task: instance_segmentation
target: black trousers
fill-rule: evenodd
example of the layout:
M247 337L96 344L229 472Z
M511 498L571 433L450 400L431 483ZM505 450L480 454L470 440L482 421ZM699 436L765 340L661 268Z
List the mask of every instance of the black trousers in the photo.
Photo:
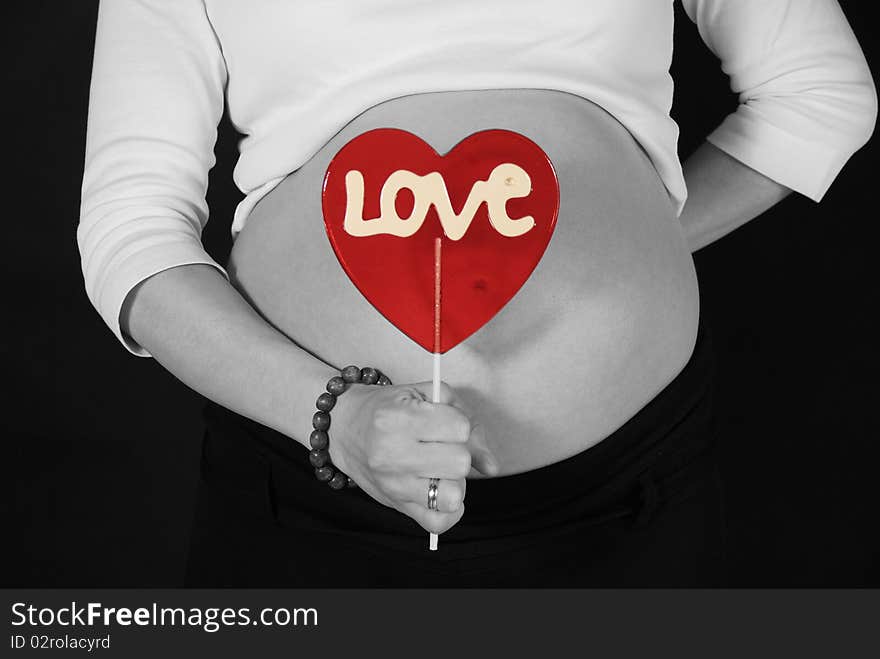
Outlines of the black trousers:
M408 517L373 500L360 489L334 491L315 479L304 447L285 436L208 401L206 407L201 476L188 560L186 585L207 587L713 587L726 585L723 498L716 457L712 415L713 358L708 337L702 324L695 349L685 369L659 394L618 430L591 448L552 465L508 477L468 480L463 520L439 538L439 551L427 551L427 533Z

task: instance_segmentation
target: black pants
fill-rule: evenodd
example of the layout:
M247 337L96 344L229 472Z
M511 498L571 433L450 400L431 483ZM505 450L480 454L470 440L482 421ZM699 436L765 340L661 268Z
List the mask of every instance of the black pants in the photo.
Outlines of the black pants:
M321 587L708 587L725 585L724 517L711 414L712 352L703 326L690 362L675 380L616 432L588 450L546 467L501 478L468 480L463 520L439 537L439 551L427 550L427 533L408 517L373 500L360 489L334 491L315 480L304 446L272 430L210 402L205 407L206 425L200 483L186 576L188 586Z

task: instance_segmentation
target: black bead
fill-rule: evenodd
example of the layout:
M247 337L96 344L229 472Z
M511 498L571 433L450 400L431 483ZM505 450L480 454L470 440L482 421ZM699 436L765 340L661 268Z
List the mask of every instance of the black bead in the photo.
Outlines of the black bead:
M320 394L316 402L316 406L319 410L327 412L331 411L335 405L336 401L336 396L327 392Z
M312 449L318 449L316 450L326 449L329 444L329 437L327 432L323 430L313 430L309 438L309 442Z
M346 391L347 385L344 379L340 376L333 376L328 382L326 386L327 391L335 396L339 396Z
M386 386L387 385L391 385L392 383L390 379L384 374L380 372L377 382L378 385Z
M345 487L347 477L342 472L338 472L333 475L333 477L329 480L328 484L331 488L335 490L339 490Z
M346 485L349 488L353 488L357 487L357 483L352 479L348 477L347 476Z
M366 367L361 370L360 382L367 385L373 385L377 383L379 378L379 372L375 369L370 367Z
M310 451L309 456L309 460L312 466L317 468L325 466L329 460L329 455L328 451L322 449L320 450L314 450Z
M314 470L317 480L322 482L326 482L333 478L335 471L332 467L328 466L323 466Z
M341 374L343 379L346 383L357 383L360 379L360 370L357 366L349 365L343 369Z
M326 430L330 427L330 423L331 419L329 413L321 411L317 411L313 416L312 424L315 429L320 430Z

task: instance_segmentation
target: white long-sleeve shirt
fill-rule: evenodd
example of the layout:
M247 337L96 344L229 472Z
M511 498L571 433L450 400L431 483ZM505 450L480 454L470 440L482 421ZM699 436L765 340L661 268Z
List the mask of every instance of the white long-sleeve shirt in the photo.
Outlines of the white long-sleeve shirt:
M647 152L679 212L687 195L677 151L678 127L669 115L674 91L669 71L672 56L673 0L445 0L441 2L377 0L101 0L99 12L90 99L80 222L77 234L87 295L117 338L135 355L150 355L120 331L119 314L125 297L138 283L158 272L181 264L210 264L227 274L203 249L200 234L209 216L205 196L218 124L226 101L232 122L244 135L233 179L246 196L236 211L231 232L238 234L257 201L306 161L356 115L382 101L418 92L498 88L542 88L566 91L590 99L619 120ZM876 92L863 54L836 0L681 0L707 46L717 55L741 104L707 137L711 143L775 181L819 201L850 156L870 138L876 118Z

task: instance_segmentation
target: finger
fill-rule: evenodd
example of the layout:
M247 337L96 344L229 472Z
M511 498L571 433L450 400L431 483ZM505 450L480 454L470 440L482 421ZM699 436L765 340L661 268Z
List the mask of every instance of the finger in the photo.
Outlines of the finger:
M451 513L456 511L463 505L466 488L466 479L453 480L449 479L439 479L437 485L437 508L438 512ZM394 493L398 501L404 501L419 504L429 510L429 498L430 478L408 476L401 479Z
M447 513L427 510L424 506L411 502L404 502L401 506L400 510L418 523L422 528L431 533L440 534L448 530L459 521L464 513L464 504L456 511L452 513Z
M410 425L409 427L415 438L421 441L446 442L466 442L470 436L471 424L469 417L460 410L450 405L416 400L410 400L408 414Z
M472 426L470 437L468 441L472 458L472 465L474 469L487 476L496 476L500 471L500 464L489 446L486 438L485 427L478 423Z
M453 388L443 381L440 381L439 392L439 400L437 402L449 405L457 404L459 400ZM433 381L426 381L409 385L417 390L423 396L425 400L433 402Z
M416 450L408 452L407 456L403 460L400 471L415 477L428 478L433 477L454 480L464 479L470 471L472 458L469 450L464 444L456 443L430 442L417 443Z

